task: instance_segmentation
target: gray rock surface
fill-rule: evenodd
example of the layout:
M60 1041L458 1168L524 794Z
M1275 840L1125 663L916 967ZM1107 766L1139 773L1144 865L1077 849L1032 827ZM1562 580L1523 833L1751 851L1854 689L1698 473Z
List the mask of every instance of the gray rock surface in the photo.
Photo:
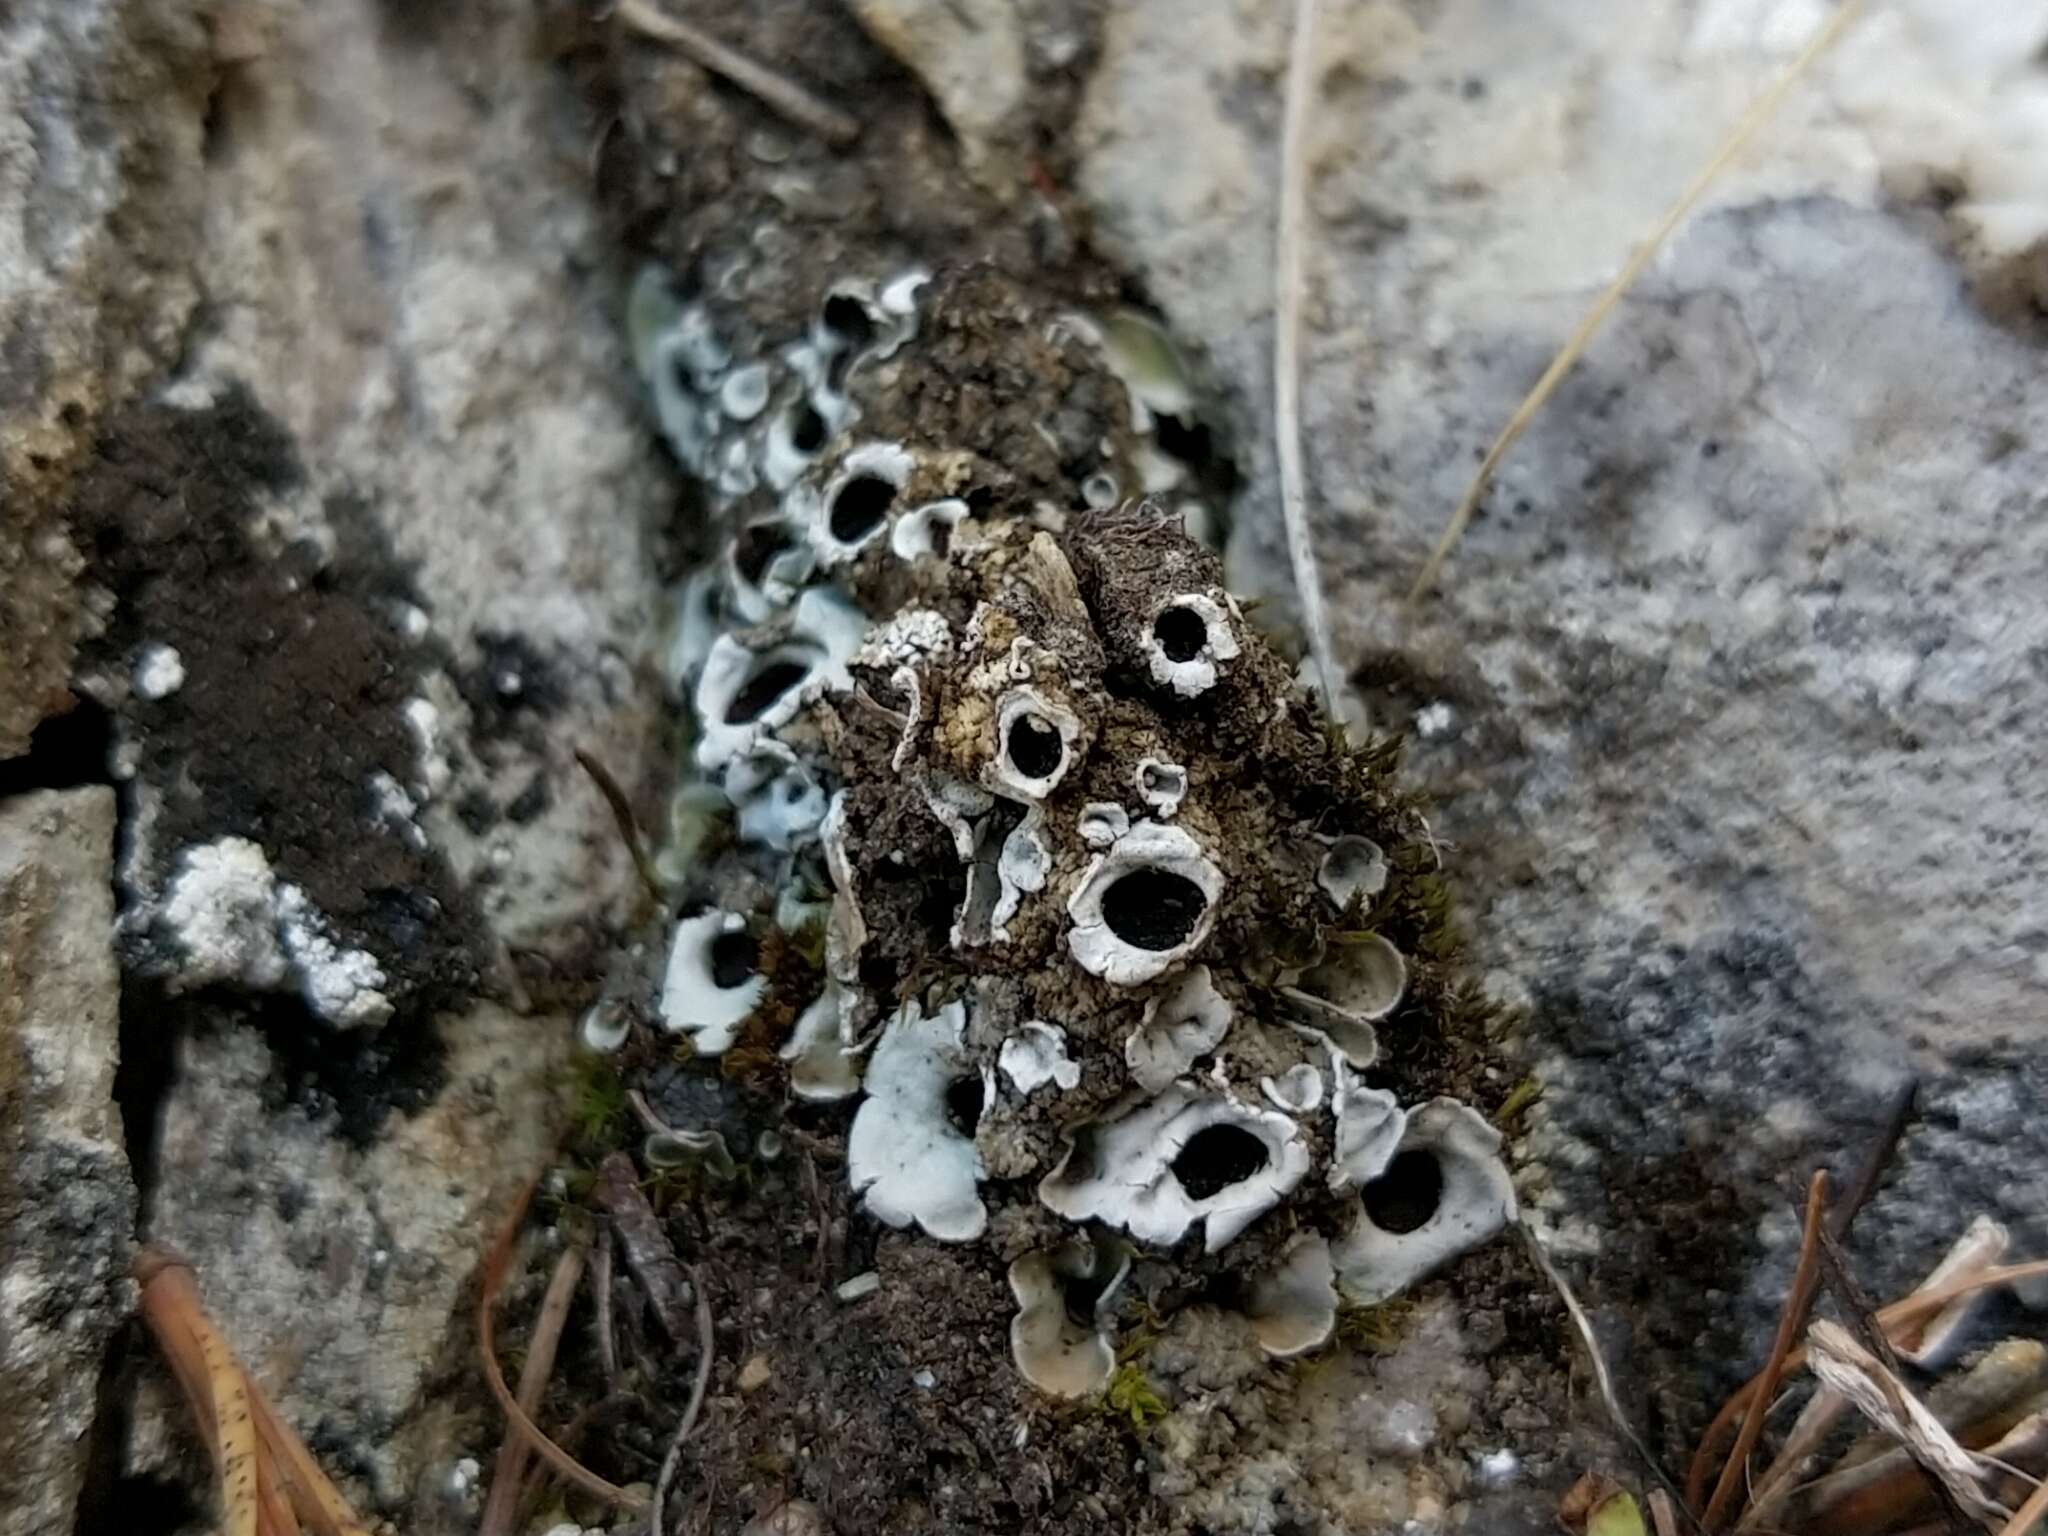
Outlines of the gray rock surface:
M68 1529L85 1472L105 1350L131 1305L126 1267L136 1201L113 1092L119 1049L119 980L113 949L114 796L105 788L24 794L0 801L0 1447L0 1534L27 1536Z
M2042 89L2019 28L1891 6L1848 40L1649 273L1515 452L1429 602L1401 602L1486 444L1626 254L1817 19L1727 3L1654 13L1620 4L1547 12L1353 3L1325 7L1310 164L1313 223L1303 428L1339 647L1378 724L1413 734L1411 761L1439 794L1439 833L1500 989L1532 1006L1526 1047L1549 1093L1530 1119L1531 1194L1602 1293L1643 1298L1637 1341L1653 1380L1697 1379L1703 1328L1716 1356L1757 1356L1789 1264L1788 1202L1817 1157L1849 1176L1903 1076L1925 1074L1924 1123L1867 1221L1868 1278L1884 1289L1926 1263L1979 1208L2021 1223L2039 1249L2048 1133L2008 1107L2037 1096L2047 872L2038 844L2042 640L2043 334L2009 302L2038 251L2043 182L2003 157ZM1137 5L1115 10L1084 115L1081 182L1109 242L1228 388L1250 486L1235 554L1242 579L1285 592L1270 457L1271 233L1286 9ZM1699 1404L1666 1402L1674 1438Z
M457 1454L488 1456L497 1431L462 1419L453 1444L435 1391L449 1346L474 1390L460 1321L497 1214L549 1149L567 1017L637 888L606 810L571 756L583 746L636 785L661 741L654 681L635 665L654 622L661 535L675 492L641 422L619 331L609 241L586 201L588 166L531 12L513 4L414 9L362 4L255 6L213 111L194 275L210 297L162 405L205 431L242 395L288 446L297 471L251 487L256 522L273 533L247 555L266 624L288 626L328 659L294 680L305 702L249 736L256 788L300 782L323 819L301 840L289 816L238 825L252 794L238 793L202 828L180 795L217 760L215 742L175 735L175 713L236 661L180 634L123 633L124 641L180 643L192 677L161 703L121 696L122 721L141 744L139 842L123 866L138 904L129 935L146 967L178 976L194 932L143 924L195 847L225 834L249 837L395 985L391 1020L343 1038L302 976L274 1000L184 1000L144 1232L188 1253L228 1338L369 1509L424 1512ZM377 918L381 879L435 895L409 945L404 922ZM145 1405L133 1457L144 1465L163 1455L162 1421ZM309 540L322 574L301 588L274 578ZM252 644L245 691L272 674Z
M68 706L72 646L86 619L76 584L80 566L60 515L66 482L90 439L90 423L103 404L170 360L196 293L186 261L197 215L200 122L206 74L203 34L189 8L81 0L76 5L12 7L0 19L0 632L9 664L0 670L0 760L25 750L36 723ZM109 78L126 83L118 108L103 93Z
M476 1270L521 1180L538 1167L551 1142L552 1095L565 1041L540 1022L485 1003L450 1025L443 1086L352 1138L348 1091L302 1057L283 1059L256 1029L227 1022L193 1031L180 1044L175 1087L164 1106L148 1232L193 1257L209 1307L284 1415L349 1480L363 1508L426 1514L457 1453L488 1457L496 1431L465 1420L452 1432L434 1400L452 1354L466 1383L474 1381L465 1298L472 1294ZM166 1453L157 1414L169 1400L151 1391L136 1460L146 1464ZM449 1445L438 1437L449 1432L477 1438Z
M678 490L644 426L620 335L612 237L591 214L589 145L551 62L544 20L525 5L70 4L12 6L0 23L0 451L1 757L16 751L73 679L113 714L124 800L122 948L168 1064L136 1087L162 1138L144 1149L143 1234L183 1249L228 1339L370 1508L410 1508L458 1449L487 1456L496 1431L461 1422L480 1444L445 1445L437 1374L499 1206L552 1145L551 1095L574 1006L638 890L606 809L573 762L582 746L639 788L661 751L655 683L641 666ZM128 1464L186 1463L181 1407L145 1375ZM248 879L172 909L178 875L221 846L253 850ZM81 1332L78 1388L89 1405L99 1338ZM82 585L74 544L99 552Z

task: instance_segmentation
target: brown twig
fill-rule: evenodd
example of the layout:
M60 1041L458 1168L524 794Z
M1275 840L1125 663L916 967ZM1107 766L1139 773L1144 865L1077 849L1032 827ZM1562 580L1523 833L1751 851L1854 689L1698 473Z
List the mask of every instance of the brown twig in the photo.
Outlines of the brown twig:
M2027 1536L2048 1514L2048 1482L2043 1482L2017 1510L2001 1530L1998 1536Z
M1898 1446L1938 1488L1944 1508L1954 1512L1951 1526L1967 1535L1980 1519L2005 1512L1990 1500L1980 1485L1979 1467L1969 1452L1904 1383L1838 1323L1819 1319L1809 1332L1810 1367L1824 1385L1850 1400L1867 1419ZM1881 1511L1887 1522L1906 1511L1893 1507ZM1866 1529L1860 1521L1853 1529Z
M1855 1338L1881 1368L1885 1383L1902 1394L1905 1371L1886 1331L1877 1324L1875 1303L1854 1276L1846 1253L1835 1236L1824 1227L1821 1236L1822 1274ZM1916 1453L1915 1461L1939 1505L1950 1530L1965 1536L1977 1528L1948 1482L1920 1461ZM1909 1086L1894 1117L1896 1126L1902 1129L1906 1112L1910 1112L1913 1089Z
M285 1425L259 1384L250 1377L247 1381L250 1404L269 1464L277 1471L295 1515L320 1536L365 1536L365 1528L341 1495L317 1465L302 1442Z
M551 1377L560 1337L585 1267L586 1247L573 1242L560 1256L539 1310L521 1371L517 1394L518 1405L530 1416L537 1412ZM495 1464L491 1486L478 1529L478 1536L504 1536L514 1525L524 1484L524 1474L531 1451L523 1435L509 1425Z
M509 1267L517 1234L541 1174L537 1171L521 1190L483 1265L477 1312L477 1340L482 1368L491 1391L511 1424L531 1442L532 1448L560 1474L608 1503L637 1511L646 1508L646 1501L585 1468L547 1436L520 1405L505 1382L495 1351L493 1313L495 1301Z
M1837 1204L1828 1228L1838 1241L1846 1241L1856 1216L1878 1188L1911 1119L1917 1100L1917 1080L1909 1080L1896 1096L1881 1129L1871 1145L1848 1196ZM1736 1416L1745 1409L1746 1396L1756 1385L1755 1378L1723 1405L1700 1442L1688 1472L1685 1496L1686 1508L1696 1508L1705 1496L1707 1478L1711 1471L1711 1459Z
M1773 1519L1792 1491L1793 1479L1799 1475L1807 1460L1817 1452L1848 1405L1846 1400L1822 1388L1807 1403L1768 1469L1752 1488L1750 1507L1736 1525L1737 1532L1753 1531Z
M587 1404L576 1412L556 1437L557 1443L573 1455L582 1435L594 1421L603 1416L625 1408L638 1406L641 1400L632 1393L621 1392L609 1395ZM534 1508L534 1498L548 1474L548 1466L537 1459L528 1468L522 1479L517 1501L518 1509Z
M1744 1483L1746 1463L1760 1436L1767 1406L1799 1337L1817 1285L1821 1224L1826 1214L1828 1182L1826 1170L1816 1170L1810 1181L1800 1254L1770 1354L1728 1460L1701 1516L1708 1531L1716 1530Z
M700 1273L693 1268L689 1274L695 1290L699 1356L690 1399L658 1472L650 1521L650 1536L663 1536L664 1512L679 1463L682 1447L695 1429L707 1390L713 1356L713 1321L707 1293Z
M1820 1231L1821 1278L1840 1307L1844 1318L1856 1338L1895 1377L1904 1378L1906 1373L1889 1338L1877 1323L1875 1302L1854 1275L1848 1257L1839 1240L1830 1229L1832 1222Z
M809 1150L805 1149L802 1162L804 1191L812 1207L818 1226L818 1238L814 1247L812 1263L814 1284L823 1289L827 1280L830 1233L830 1212L818 1176L815 1159Z
M577 746L574 756L606 801L642 884L657 906L664 904L667 897L642 837L628 797L614 776L595 756Z
M812 131L834 147L842 147L860 135L860 122L839 109L828 104L798 84L671 15L648 0L616 0L615 18L644 35L666 44L754 96L788 121Z
M593 1327L601 1371L605 1379L608 1395L617 1396L621 1389L612 1293L613 1275L614 1235L609 1224L599 1227L592 1277L594 1297Z
M1829 1220L1828 1231L1837 1243L1845 1242L1857 1215L1877 1190L1915 1111L1918 1086L1917 1079L1909 1079L1896 1095L1880 1133L1872 1143L1856 1179L1836 1205Z

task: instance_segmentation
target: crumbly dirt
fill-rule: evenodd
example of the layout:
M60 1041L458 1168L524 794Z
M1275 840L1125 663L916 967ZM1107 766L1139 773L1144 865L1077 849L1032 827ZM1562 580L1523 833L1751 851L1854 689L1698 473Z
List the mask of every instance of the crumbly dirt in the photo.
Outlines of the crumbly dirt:
M1102 1406L1055 1407L1028 1390L1008 1365L1009 1294L1000 1258L986 1246L947 1247L878 1225L848 1193L843 1165L848 1108L783 1104L780 1080L755 1075L745 1054L679 1065L643 1037L622 1064L622 1079L640 1082L657 1114L719 1130L740 1154L739 1176L721 1183L699 1170L649 1176L644 1185L680 1258L703 1283L714 1320L714 1359L703 1417L680 1462L670 1529L727 1534L791 1498L816 1504L835 1531L1084 1533L1164 1530L1150 1501L1139 1436ZM614 1291L626 1375L646 1388L639 1406L608 1393L590 1342L588 1290L564 1335L553 1423L604 1401L612 1406L576 1453L614 1481L651 1483L698 1366L695 1342L673 1346L649 1315L621 1263ZM538 1297L535 1269L511 1290L506 1348L516 1352ZM845 1281L870 1273L882 1282L874 1293L848 1301L833 1294ZM577 1143L578 1162L593 1163L622 1120ZM771 1156L761 1155L763 1133L780 1139Z
M930 697L911 775L890 766L902 730L882 671L857 666L858 693L813 706L847 793L847 842L869 931L860 977L876 1014L914 999L931 1009L977 985L977 1032L996 1014L1064 1020L1085 1072L1079 1087L1048 1102L983 1106L980 1137L991 1174L980 1190L993 1216L988 1239L954 1247L878 1226L847 1194L843 1141L856 1106L784 1108L786 1072L776 1050L823 983L816 959L767 930L759 965L771 992L718 1062L676 1062L644 1037L621 1070L670 1124L717 1129L749 1166L737 1189L692 1180L669 1226L678 1248L702 1268L722 1318L716 1423L693 1442L684 1486L704 1491L710 1530L728 1530L782 1497L816 1503L838 1529L954 1530L1201 1529L1172 1495L1183 1475L1222 1489L1247 1451L1225 1440L1194 1456L1160 1450L1102 1404L1055 1409L1022 1383L1009 1353L1007 1261L1058 1236L1034 1192L1066 1133L1128 1092L1120 1048L1152 989L1115 988L1079 972L1066 953L1062 893L1086 856L1072 842L1078 806L1100 798L1138 807L1129 774L1140 742L1188 767L1191 795L1173 824L1192 827L1234 880L1203 958L1248 1018L1278 1017L1269 988L1288 958L1366 916L1336 913L1312 891L1319 832L1372 834L1391 850L1393 870L1369 920L1411 958L1409 999L1382 1028L1387 1058L1370 1076L1412 1101L1447 1092L1492 1111L1510 1088L1491 1035L1495 1013L1458 971L1459 943L1416 803L1393 783L1389 748L1355 749L1322 727L1278 658L1252 632L1216 687L1190 701L1169 697L1143 673L1132 648L1161 592L1219 588L1218 565L1151 510L1075 514L1057 542L1022 518L970 529L958 557L922 574L942 610L983 613L983 632L1033 636L1062 662L1037 674L1091 719L1093 747L1043 805L1057 872L1009 943L961 953L947 941L967 877L914 779L951 750L971 754L971 656L923 668ZM1115 1331L1147 1393L1206 1424L1209 1400L1257 1402L1259 1423L1291 1423L1301 1385L1350 1346L1292 1365L1262 1360L1241 1317L1247 1283L1302 1229L1341 1234L1353 1203L1310 1182L1215 1256L1190 1243L1139 1257ZM1503 1401L1529 1422L1565 1419L1546 1289L1523 1256L1498 1249L1454 1294L1492 1322L1488 1351L1510 1360ZM1153 1348L1205 1358L1232 1329L1248 1372L1229 1386L1146 1375ZM1249 1029L1232 1077L1255 1096L1260 1036L1310 1055L1290 1031ZM732 857L722 854L700 882L732 910L747 907ZM841 1304L832 1287L871 1269L883 1278L876 1296ZM748 1157L771 1129L783 1142L779 1159ZM686 1374L685 1362L650 1338L667 1371ZM1323 1157L1325 1131L1303 1127Z
M1116 1330L1135 1375L1180 1422L1137 1425L1108 1403L1054 1404L1026 1387L1012 1366L1006 1329L1014 1307L993 1244L945 1245L876 1224L847 1192L843 1163L848 1108L783 1105L779 1085L697 1063L679 1069L658 1050L622 1066L647 1084L661 1112L719 1128L734 1147L757 1146L764 1130L781 1138L775 1157L743 1156L739 1178L720 1184L698 1174L650 1176L645 1185L679 1257L702 1278L714 1314L714 1359L703 1419L680 1459L670 1528L723 1536L790 1499L816 1505L831 1531L1145 1533L1205 1536L1239 1525L1206 1525L1179 1496L1191 1486L1224 1489L1264 1458L1297 1456L1326 1440L1330 1397L1413 1395L1417 1385L1385 1371L1419 1318L1449 1307L1466 1355L1445 1370L1484 1372L1470 1402L1437 1401L1431 1465L1448 1477L1447 1494L1492 1509L1462 1469L1499 1447L1501 1430L1546 1433L1513 1502L1548 1509L1536 1488L1576 1474L1575 1456L1599 1452L1571 1436L1587 1409L1555 1362L1562 1307L1525 1254L1508 1242L1483 1249L1396 1306L1347 1315L1333 1344L1295 1361L1264 1360L1231 1308L1240 1299L1228 1285L1189 1288L1158 1258L1143 1259L1123 1295ZM698 1367L695 1345L671 1346L623 1277L613 1293L627 1374L648 1373L641 1408L605 1388L592 1347L588 1293L568 1322L548 1423L564 1424L594 1405L609 1405L573 1449L615 1482L651 1482ZM1279 1511L1282 1529L1317 1531L1341 1506L1348 1473L1317 1464ZM545 1269L537 1265L514 1292L504 1350L516 1360ZM882 1282L873 1294L842 1302L835 1288L870 1272ZM1014 1247L1030 1247L1045 1235L1018 1233Z
M130 874L143 889L160 890L179 851L191 844L239 835L260 844L278 875L302 888L346 942L376 956L401 1019L446 1006L476 986L482 941L470 904L441 857L377 822L371 780L380 771L405 786L419 777L418 748L402 712L436 658L403 636L395 614L416 596L406 575L377 545L363 510L339 499L325 509L336 547L329 553L307 538L279 542L258 530L259 513L302 486L303 470L283 429L237 387L199 410L145 402L109 420L73 495L70 519L94 577L113 594L105 628L83 648L82 668L103 675L138 777L162 807L150 828L150 865ZM185 673L180 687L156 700L120 685L149 645L174 646Z

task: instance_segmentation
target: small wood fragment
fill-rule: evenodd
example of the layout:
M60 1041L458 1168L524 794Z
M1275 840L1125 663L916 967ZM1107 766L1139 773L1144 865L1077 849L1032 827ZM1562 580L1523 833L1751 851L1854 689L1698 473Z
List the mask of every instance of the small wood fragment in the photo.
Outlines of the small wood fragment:
M582 1277L586 1250L581 1243L568 1246L560 1256L536 1319L519 1380L517 1402L528 1415L535 1415L551 1378L562 1329ZM494 1467L491 1487L478 1528L478 1536L501 1536L513 1529L531 1447L523 1436L509 1424Z
M659 1321L673 1342L682 1346L691 1340L686 1278L665 1231L637 1181L632 1162L623 1152L612 1152L601 1162L593 1197L612 1220L627 1267L640 1282Z
M650 1536L663 1536L664 1512L678 1467L683 1446L695 1431L705 1398L713 1359L714 1331L708 1296L700 1275L692 1270L692 1281L696 1295L696 1315L698 1334L698 1360L690 1398L659 1469L650 1519Z
M583 1466L546 1435L521 1406L506 1383L495 1353L494 1306L510 1262L517 1234L539 1178L538 1173L524 1185L484 1262L480 1283L476 1325L478 1352L486 1381L507 1419L529 1440L537 1454L566 1479L614 1505L638 1511L646 1508L646 1499L617 1486Z

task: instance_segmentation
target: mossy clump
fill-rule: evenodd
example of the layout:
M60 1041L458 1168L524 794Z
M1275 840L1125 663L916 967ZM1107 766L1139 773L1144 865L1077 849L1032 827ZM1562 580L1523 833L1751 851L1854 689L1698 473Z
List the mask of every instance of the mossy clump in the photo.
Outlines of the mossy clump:
M1167 1416L1171 1410L1153 1383L1140 1366L1127 1363L1118 1367L1111 1377L1104 1400L1108 1410L1117 1416L1128 1420L1133 1429L1141 1431Z

